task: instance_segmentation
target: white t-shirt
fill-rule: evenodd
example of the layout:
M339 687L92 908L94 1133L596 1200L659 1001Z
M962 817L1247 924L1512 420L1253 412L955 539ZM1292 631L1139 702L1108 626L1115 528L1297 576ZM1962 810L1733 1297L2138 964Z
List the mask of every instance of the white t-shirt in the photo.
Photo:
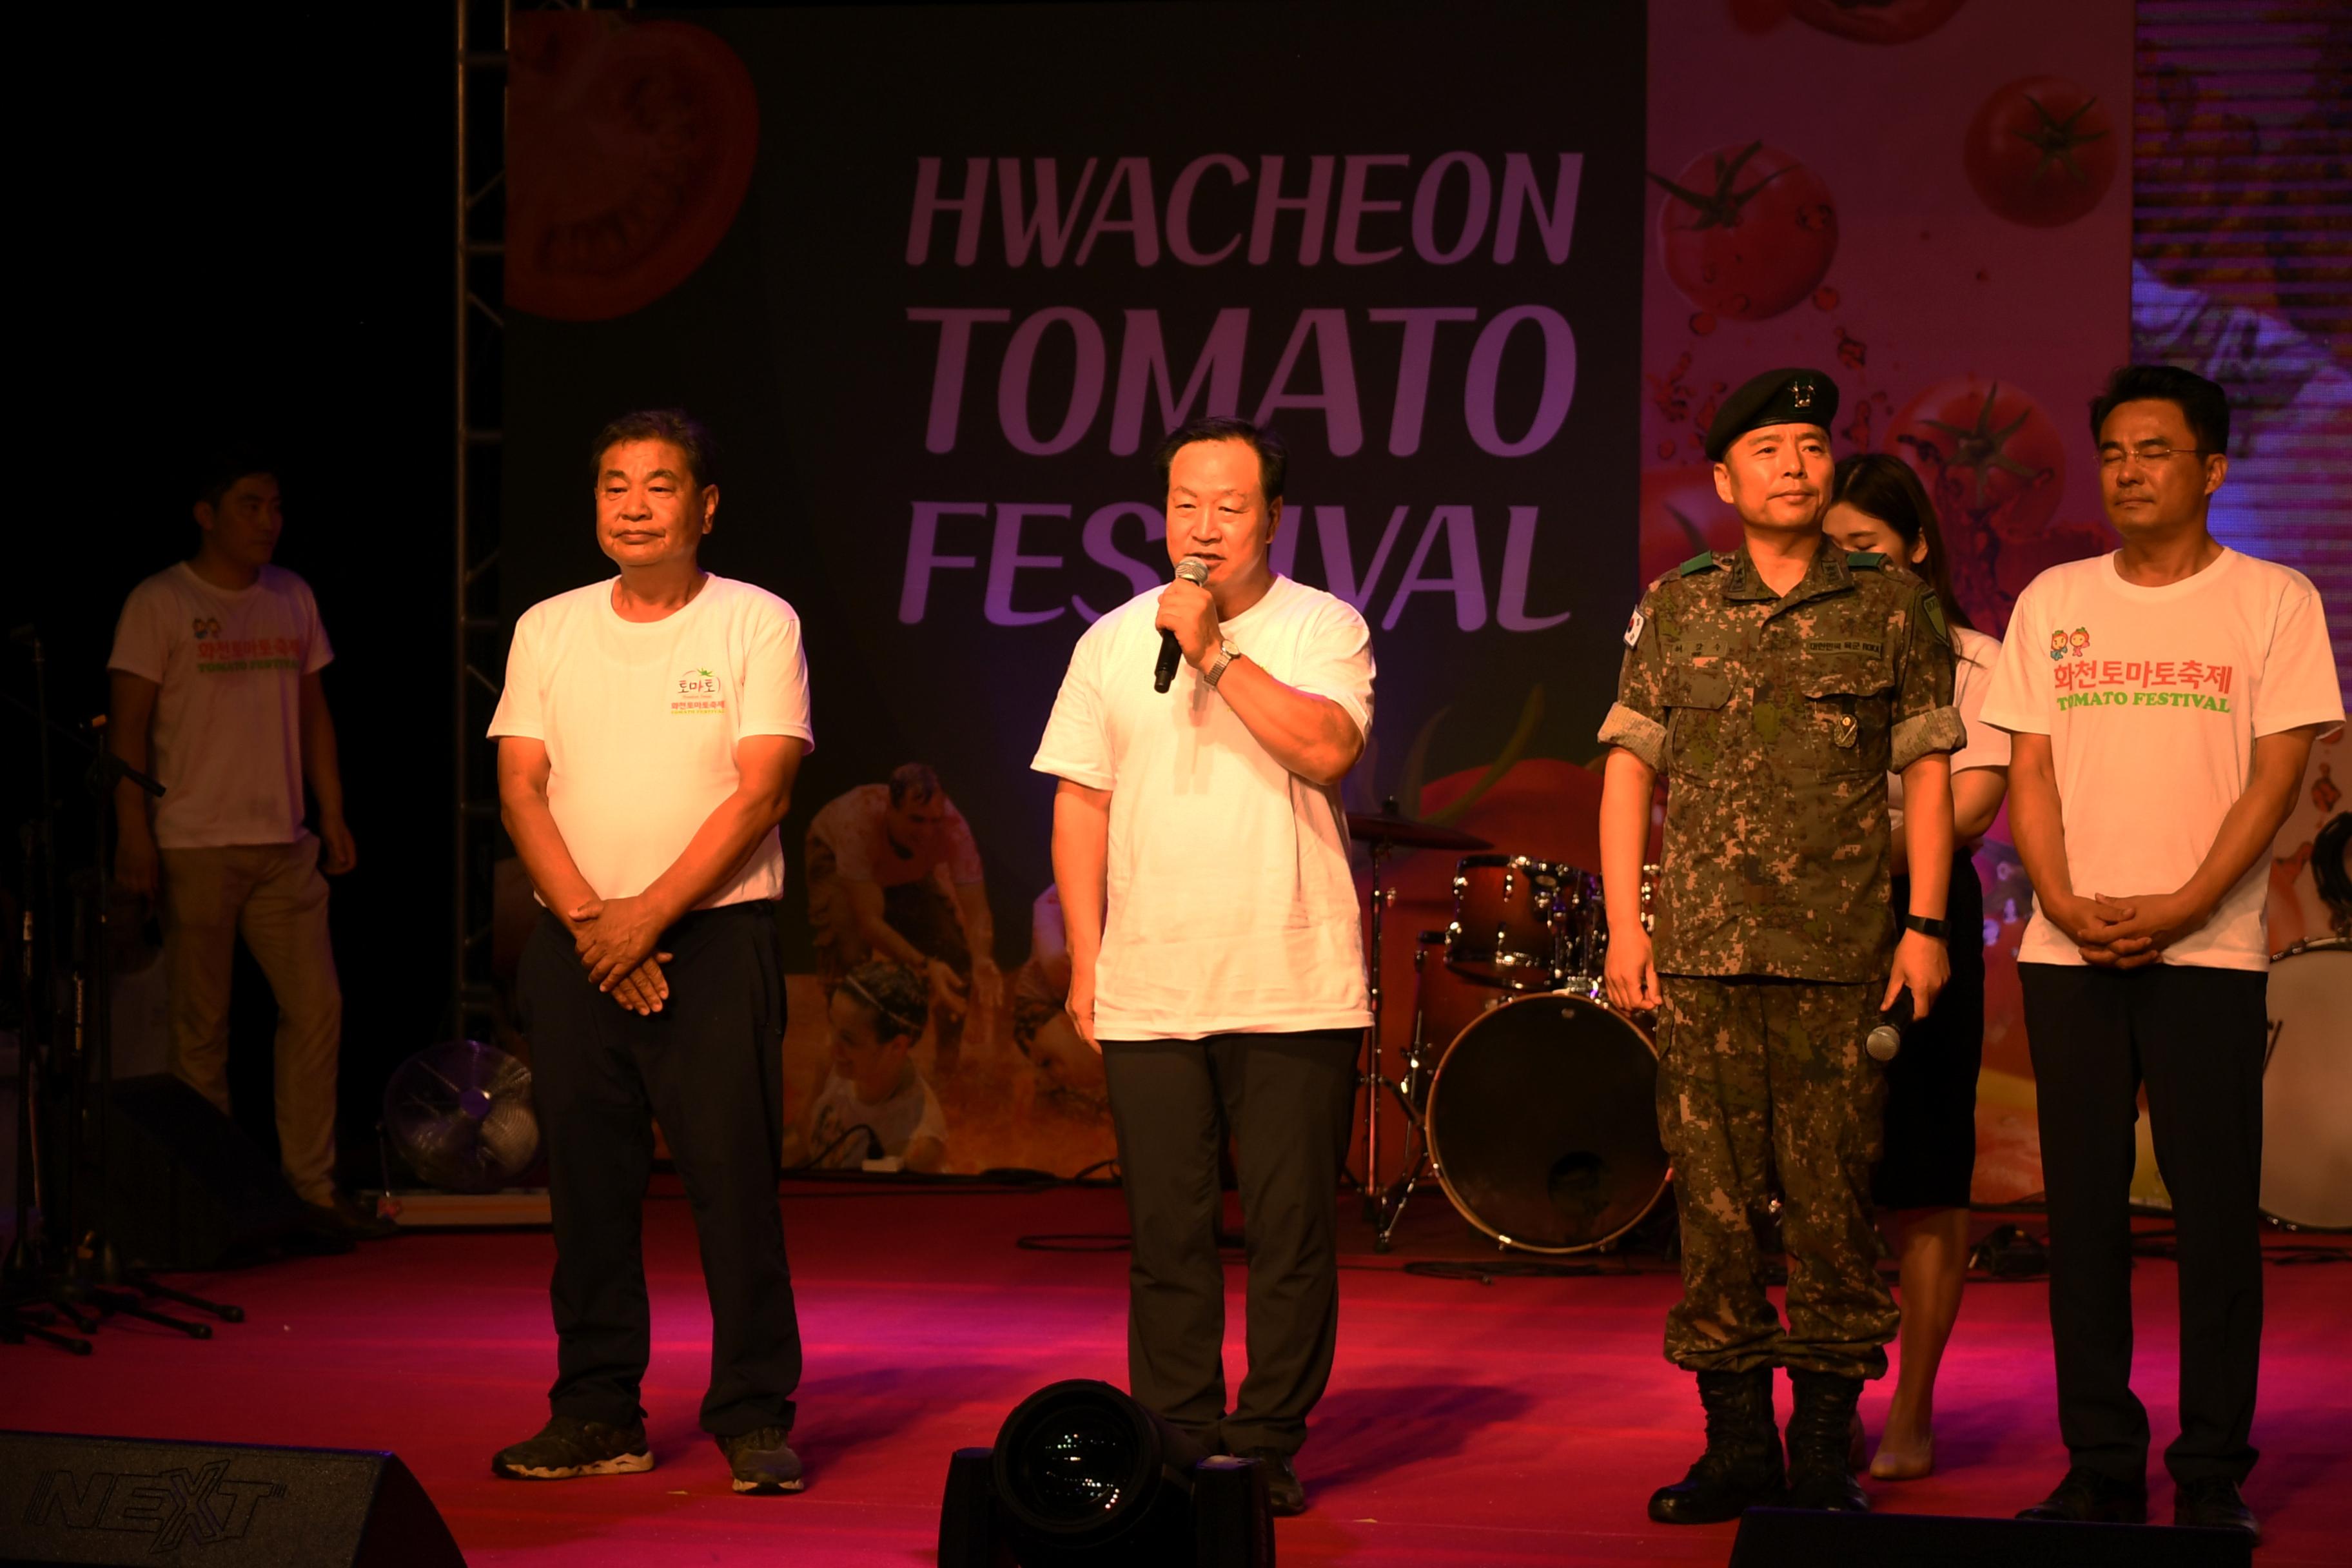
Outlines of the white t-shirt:
M2009 731L1982 721L1981 710L2001 648L2000 641L1980 631L1952 626L1956 658L1954 704L1967 731L1964 746L1948 758L1952 777L1970 769L2008 768L2011 757L2011 742ZM1899 836L1902 830L1902 784L1899 773L1887 774L1891 835Z
M740 784L735 748L744 736L795 736L813 748L806 668L797 615L786 602L755 585L711 574L691 602L661 621L625 621L612 607L614 577L541 602L519 619L509 658L505 688L488 733L541 740L551 764L547 796L552 816L579 869L600 898L635 897L675 863L703 823ZM785 872L778 835L772 830L698 909L782 897Z
M2211 847L2224 816L2249 784L2254 738L2344 716L2322 603L2308 579L2294 570L2225 549L2207 568L2179 583L2149 588L2124 582L2112 554L2047 569L2020 595L1983 712L1987 721L2012 731L2050 735L2072 888L2081 896L2168 893L2189 882ZM2218 906L2206 926L2165 951L2166 963L2256 971L2269 967L2264 925L2269 864L2259 858ZM2038 903L2018 953L2021 962L2079 965L2079 951L2042 914Z
M1349 837L1338 792L1292 774L1254 739L1230 708L1186 663L1168 694L1154 692L1156 588L1107 614L1080 637L1032 768L1110 793L1106 929L1097 965L1095 1023L1101 1039L1193 1038L1227 1032L1289 1032L1363 1026L1370 1021L1357 900L1348 859ZM1279 576L1256 605L1223 624L1223 634L1276 680L1339 704L1364 732L1371 721L1374 668L1367 626L1356 610L1331 595Z
M152 720L151 773L167 790L155 807L154 830L159 847L172 848L293 843L305 837L299 710L300 679L328 665L333 656L309 585L290 571L265 564L256 584L239 591L214 587L184 562L142 581L127 597L108 666L160 686Z
M808 1156L830 1169L854 1169L871 1155L867 1139L844 1136L860 1124L871 1129L879 1139L883 1158L903 1158L913 1142L928 1137L945 1144L948 1128L937 1096L909 1062L890 1097L873 1104L860 1099L854 1081L831 1069L814 1102Z

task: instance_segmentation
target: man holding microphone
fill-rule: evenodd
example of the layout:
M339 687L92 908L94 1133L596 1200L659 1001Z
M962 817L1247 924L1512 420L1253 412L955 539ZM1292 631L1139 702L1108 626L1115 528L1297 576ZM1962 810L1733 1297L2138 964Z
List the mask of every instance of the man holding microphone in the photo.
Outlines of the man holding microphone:
M1134 1237L1130 1278L1129 1388L1138 1400L1217 1449L1260 1459L1278 1513L1299 1512L1305 1493L1290 1465L1332 1366L1337 1324L1337 1193L1369 994L1339 784L1361 753L1371 716L1372 659L1364 619L1342 600L1275 574L1267 552L1281 521L1286 451L1272 431L1222 416L1193 421L1170 436L1157 458L1167 497L1167 545L1180 579L1109 612L1079 639L1033 766L1057 778L1052 851L1072 963L1067 1012L1080 1037L1101 1052ZM1248 1241L1248 1373L1228 1414L1222 1361L1224 1280L1217 1251L1220 1150L1232 1133ZM1167 639L1181 658L1171 682L1153 679Z

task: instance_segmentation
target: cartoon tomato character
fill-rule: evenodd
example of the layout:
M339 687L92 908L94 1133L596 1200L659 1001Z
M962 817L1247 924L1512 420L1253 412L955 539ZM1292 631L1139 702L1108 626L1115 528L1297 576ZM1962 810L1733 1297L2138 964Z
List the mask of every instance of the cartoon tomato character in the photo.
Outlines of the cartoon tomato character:
M1797 17L1821 31L1857 41L1881 45L1906 42L1924 37L1940 27L1957 13L1965 0L1791 0L1789 9Z
M515 17L511 36L505 288L508 303L533 314L566 321L604 321L636 310L677 287L699 268L727 233L746 195L758 149L758 102L748 69L722 39L701 26L677 21L625 23L609 13L537 12Z
M2053 660L2063 660L2067 654L2069 643L2068 636L2063 628L2052 632L2050 656Z
M2120 156L2119 141L2105 108L2082 87L2062 79L2045 76L2022 79L2004 86L1985 100L1969 127L1964 142L1964 165L1971 186L1987 206L2002 217L2031 226L2056 226L2075 221L2096 208L2113 182Z
M1654 172L1649 178L1667 194L1660 208L1658 238L1662 263L1677 289L1702 311L1745 321L1769 319L1811 295L1826 273L1836 250L1838 235L1835 204L1819 176L1794 156L1758 142L1702 153L1671 180Z
M2080 658L2087 653L2091 638L2086 628L2079 626L2073 631L2068 639L2070 649L2075 657Z

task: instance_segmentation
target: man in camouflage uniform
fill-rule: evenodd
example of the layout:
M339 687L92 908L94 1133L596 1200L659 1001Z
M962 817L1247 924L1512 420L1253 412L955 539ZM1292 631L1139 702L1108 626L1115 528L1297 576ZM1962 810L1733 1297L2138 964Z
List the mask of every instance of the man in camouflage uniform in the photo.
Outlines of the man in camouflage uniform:
M1664 1522L1714 1522L1758 1504L1866 1509L1848 1469L1849 1428L1864 1379L1882 1375L1898 1315L1877 1270L1868 1184L1878 1150L1885 1081L1864 1043L1879 1013L1907 985L1923 1014L1948 973L1942 918L1951 854L1948 754L1962 743L1949 641L1932 590L1877 555L1844 553L1822 540L1837 387L1821 372L1786 369L1758 377L1728 397L1707 436L1719 494L1740 512L1746 542L1736 553L1700 555L1649 586L1628 628L1619 696L1600 733L1608 752L1601 830L1612 936L1606 979L1614 1005L1658 1012L1658 1117L1680 1201L1685 1296L1667 1319L1666 1355L1698 1376L1709 1446L1685 1480L1653 1496L1650 1516ZM1890 902L1887 773L1904 775L1912 911L1899 942ZM1668 781L1664 858L1652 935L1639 925L1639 876L1654 782ZM1757 1232L1777 1194L1787 1266L1787 1327L1769 1301ZM1784 1464L1770 1387L1773 1367L1788 1367L1797 1397Z

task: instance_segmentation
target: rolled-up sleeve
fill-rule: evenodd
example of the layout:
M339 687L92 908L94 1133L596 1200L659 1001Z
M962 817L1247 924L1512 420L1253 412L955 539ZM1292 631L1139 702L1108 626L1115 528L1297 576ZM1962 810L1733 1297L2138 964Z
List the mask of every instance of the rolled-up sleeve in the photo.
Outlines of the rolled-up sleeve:
M1918 584L1900 614L1901 626L1896 640L1899 652L1889 766L1898 773L1926 755L1958 752L1966 742L1966 728L1954 702L1955 662L1951 641L1930 601L1933 589Z
M1664 648L1655 622L1655 588L1644 595L1627 628L1617 697L1604 719L1597 738L1605 745L1622 747L1657 772L1665 768L1667 739Z

